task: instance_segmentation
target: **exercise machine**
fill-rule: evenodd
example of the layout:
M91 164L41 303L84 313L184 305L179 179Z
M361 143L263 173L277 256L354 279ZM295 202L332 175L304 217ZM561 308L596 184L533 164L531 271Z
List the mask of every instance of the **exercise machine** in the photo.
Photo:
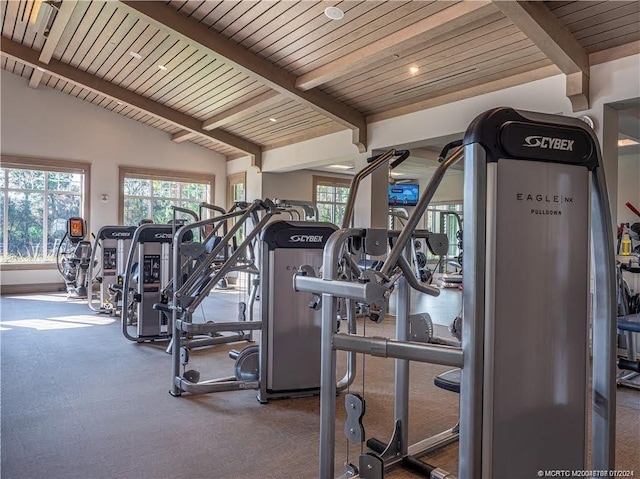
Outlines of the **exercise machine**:
M439 285L444 288L460 288L462 285L463 251L463 225L462 216L459 211L447 210L441 210L433 208L429 208L426 210L439 217L440 226L444 231L448 230L448 222L454 220L457 226L456 237L459 254L451 259L445 256L443 259L444 265L444 273L439 279ZM453 272L449 271L449 266L454 268Z
M607 192L597 139L593 131L577 119L498 108L478 116L467 129L462 147L458 147L440 164L380 271L369 276L369 281L346 281L337 276L336 263L344 254L347 239L377 234L369 230L340 229L327 241L322 279L299 275L294 278L295 289L322 295L322 373L320 424L320 478L334 478L336 390L334 384L337 350L343 350L396 358L394 422L391 439L382 451L375 447L360 455L357 467L360 477L382 478L388 466L407 464L429 477L455 477L418 459L429 445L408 445L409 361L419 361L461 368L460 393L459 478L466 479L539 477L539 471L615 469L615 283L613 257L614 246ZM464 269L462 349L409 341L407 327L412 281L404 263L408 242L448 168L464 157ZM383 309L392 289L398 293L395 339L365 337L335 332L337 298L350 298ZM592 239L599 258L594 262L595 298L592 324L588 315L590 246L588 238ZM362 424L365 403L356 397L353 410L347 409L347 424ZM591 401L591 463L586 465L587 449L588 397ZM587 378L589 328L592 334L592 383ZM361 444L366 434L361 431L353 440ZM430 293L436 297L440 291L434 288Z
M246 320L245 307L240 310L239 321L196 323L192 321L192 314L219 281L232 271L245 271L255 274L259 273L253 262L253 248L255 239L278 210L270 200L257 200L250 204L235 205L229 213L183 226L177 232L174 239L172 292L171 297L155 308L162 308L172 319L172 381L170 393L174 396L179 396L184 392L195 394L237 389L252 388L248 384L237 382L229 387L224 383L234 383L230 380L200 381L200 372L194 369L186 370L189 359L189 350L193 344L192 337L200 335L218 336L224 332L235 332L234 341L251 340L251 331L261 328L261 321ZM201 243L194 243L185 249L184 240L192 231L204 227L212 227L212 233ZM236 237L241 228L246 228L249 222L253 222L253 228L245 233L243 242L236 244ZM219 227L233 220L233 224L222 237L214 236ZM222 252L231 249L232 253L220 262ZM246 353L238 356L237 362L245 363ZM214 341L221 338L212 337Z
M289 213L292 220L305 221L319 221L319 215L317 206L312 201L299 200L277 199L276 197L273 201L277 208L282 211Z
M87 228L86 221L80 217L72 217L67 220L67 226L65 234L56 249L56 261L58 269L64 279L67 292L69 298L78 299L87 299L89 278L88 271L90 266L91 252L91 243L85 239L87 234Z
M291 279L301 265L308 265L308 274L316 274L321 269L323 249L328 239L337 228L332 224L324 222L295 222L282 220L270 223L260 235L261 276L260 317L262 322L261 341L258 351L260 366L258 401L264 403L273 398L318 395L320 387L320 343L321 317L318 304L311 308L309 302L313 303L314 296L294 293Z
M623 271L633 274L640 274L640 266L636 258L628 263L618 263L616 268L617 276L617 298L618 310L617 325L619 333L618 343L626 350L626 357L619 357L617 364L619 369L617 377L617 385L640 390L640 383L633 380L640 375L640 362L637 357L637 350L636 335L640 333L640 293L633 294L623 276Z
M323 246L336 227L328 223L271 220L273 216L282 212L269 200L257 200L238 220L214 248L198 261L197 265L183 281L176 275L173 280L178 287L168 307L173 314L174 338L182 338L180 342L174 340L172 352L173 360L171 394L175 396L251 389L258 390L257 398L262 404L273 398L308 396L318 394L320 383L320 356L319 352L320 314L317 308L310 308L309 303L314 297L295 294L291 284L292 277L302 263L315 265L316 271L321 267ZM240 260L258 237L260 265L260 320L219 322L196 324L189 321L189 316L204 295L218 279L231 270L238 270ZM261 332L260 345L250 345L239 351L230 351L230 357L235 360L234 375L203 380L199 371L187 368L189 356L184 340L188 335L209 334L236 331L240 334L256 330ZM223 264L213 267L213 258L235 234L236 230L258 210L263 216ZM184 248L176 246L188 229L199 227L196 223L180 230L176 236L174 264L180 263ZM219 217L216 221L227 221L234 213Z
M92 253L89 263L88 275L91 285L91 294L87 295L88 306L92 311L114 315L120 314L122 303L122 287L127 256L129 252L133 235L137 227L132 226L103 226L96 235L91 249ZM98 294L94 292L94 284L98 284ZM114 284L120 286L120 288L114 288Z
M163 289L168 283L171 276L171 246L176 226L149 223L137 227L132 237L122 282L122 293L121 324L123 335L131 341L140 342L170 339L171 333L169 319L163 312L154 310L153 305L163 301Z
M211 333L234 330L258 330L262 333L260 345L251 345L240 351L231 351L230 357L235 360L234 376L202 380L200 371L187 368L189 354L174 341L171 394L175 396L250 389L258 389L257 399L262 403L274 398L307 396L318 394L320 385L320 322L322 303L314 296L295 293L290 280L300 267L311 277L317 276L321 268L324 247L327 240L337 228L330 223L275 220L270 222L272 216L283 211L284 202L279 200L280 208L268 200L257 200L254 207L262 210L262 219L226 263L209 275L211 259L206 258L182 284L177 276L173 282L180 285L168 307L173 312L174 335ZM234 256L240 255L261 228L259 248L260 268L260 320L256 321L202 324L194 325L187 318L204 291L236 263ZM351 221L357 187L367 173L361 173L352 180L343 223L347 225ZM346 388L354 379L355 355L349 353L347 359L347 371L344 377L334 385L338 391ZM347 321L348 330L355 331L355 304L350 302L341 310ZM344 272L350 275L359 270L356 262L350 262ZM243 221L244 215L221 241L223 245ZM181 229L174 240L179 243L181 235L195 224ZM392 154L378 160L377 166L385 164ZM180 260L179 254L173 258L176 265ZM408 155L394 163L399 165ZM210 254L215 254L215 247Z

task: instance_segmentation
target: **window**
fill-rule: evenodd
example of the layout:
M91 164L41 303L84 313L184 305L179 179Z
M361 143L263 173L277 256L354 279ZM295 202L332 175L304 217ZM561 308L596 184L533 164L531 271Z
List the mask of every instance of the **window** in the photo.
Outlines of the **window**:
M233 174L227 177L227 212L231 209L233 205L236 201L246 201L246 172ZM244 240L244 225L241 225L235 235L235 240L238 245ZM238 218L232 218L228 223L229 228L236 224Z
M246 201L246 190L245 186L246 182L246 173L236 173L238 174L229 175L227 178L227 211L231 208L234 202L239 201Z
M314 176L313 180L314 196L315 202L318 208L319 220L330 222L341 227L349 192L351 180L341 178Z
M55 160L32 159L2 156L2 164L0 168L0 255L2 263L31 263L54 262L56 248L66 232L66 222L69 217L80 216L88 220L88 195L85 185L89 184L90 165L85 163Z
M151 219L156 223L169 223L173 217L171 206L177 206L191 210L198 213L200 202L212 203L215 178L211 175L165 170L157 170L126 167L120 167L120 222L124 225L137 225L142 219Z

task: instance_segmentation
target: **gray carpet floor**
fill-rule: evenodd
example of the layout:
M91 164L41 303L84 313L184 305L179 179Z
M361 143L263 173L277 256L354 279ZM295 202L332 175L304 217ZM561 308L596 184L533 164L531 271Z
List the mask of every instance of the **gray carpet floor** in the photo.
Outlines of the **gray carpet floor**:
M84 303L67 301L62 294L7 296L0 298L1 422L1 475L3 479L196 479L317 477L319 406L318 397L276 400L262 406L256 401L254 390L175 398L168 394L170 382L170 356L164 353L164 345L137 344L125 340L114 317L93 314ZM449 368L416 363L411 370L410 442L418 441L452 426L457 420L457 396L432 386L433 377ZM367 407L364 423L368 436L389 439L393 406L393 361L368 357L364 363L365 392ZM640 473L640 391L620 390L618 398L618 435L616 468ZM209 377L232 375L233 361L228 358L228 351L243 344L218 346L193 352L190 365ZM205 302L204 319L225 320L234 319L238 293L215 293ZM448 324L459 311L459 295L452 293L432 315L436 323ZM432 462L456 473L457 445L434 455ZM341 472L348 447L338 431L336 450L336 472ZM394 325L389 320L381 325L367 324L367 334L391 335ZM362 393L362 361L352 391ZM349 460L356 462L361 448L349 446ZM342 429L344 414L339 399L337 431ZM409 472L393 471L388 477L414 477Z

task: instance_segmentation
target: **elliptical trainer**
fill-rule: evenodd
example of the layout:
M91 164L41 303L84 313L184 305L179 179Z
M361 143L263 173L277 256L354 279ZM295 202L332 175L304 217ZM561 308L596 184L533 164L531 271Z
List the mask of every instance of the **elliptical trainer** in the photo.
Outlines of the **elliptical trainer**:
M78 299L82 299L87 298L88 271L91 259L91 245L89 241L85 240L87 229L86 221L80 217L72 217L67 220L67 228L65 234L56 249L56 261L59 272L63 276L69 298Z

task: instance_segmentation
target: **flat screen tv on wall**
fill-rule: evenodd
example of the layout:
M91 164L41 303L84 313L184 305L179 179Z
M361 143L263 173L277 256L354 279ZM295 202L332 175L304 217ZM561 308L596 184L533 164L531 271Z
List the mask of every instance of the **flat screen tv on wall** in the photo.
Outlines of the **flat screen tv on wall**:
M419 184L396 184L388 186L388 202L389 206L416 206L419 198Z

